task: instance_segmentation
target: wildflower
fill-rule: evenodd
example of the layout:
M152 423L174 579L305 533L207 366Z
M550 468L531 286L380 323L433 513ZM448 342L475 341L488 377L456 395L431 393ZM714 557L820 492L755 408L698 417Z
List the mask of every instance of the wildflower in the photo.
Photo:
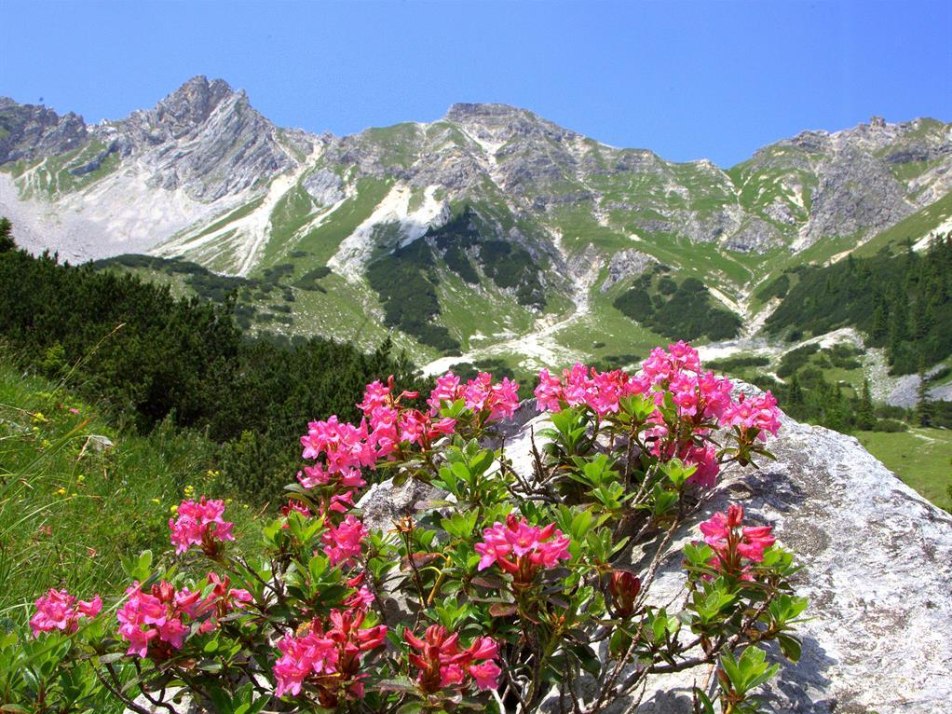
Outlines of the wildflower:
M431 415L436 416L444 403L463 399L465 407L476 414L484 415L486 420L493 421L511 417L519 405L518 384L507 378L498 383L493 383L491 374L484 372L479 373L463 386L457 376L449 372L436 380L436 385L427 401Z
M207 575L207 583L212 586L210 594L203 598L201 591L192 591L187 588L177 589L167 580L153 586L149 592L143 592L136 580L126 591L127 599L117 613L119 636L129 644L127 654L161 660L182 648L194 624L198 624L197 633L207 633L218 628L218 620L234 610L242 608L254 599L248 591L230 587L230 580L211 572Z
M47 593L35 601L36 612L30 620L30 626L34 637L38 637L41 632L50 632L54 630L59 630L67 634L77 631L79 619L83 617L92 618L99 614L102 608L102 600L98 594L91 601L77 601L76 597L63 590L50 589Z
M779 412L776 407L777 403L771 392L768 391L761 395L748 399L747 395L741 394L737 402L724 410L723 419L725 425L736 427L743 433L750 431L754 432L758 438L765 441L767 433L776 434L780 427Z
M288 501L286 505L281 508L280 513L287 518L292 512L300 513L304 518L309 518L313 515L309 508L299 501L293 499Z
M611 603L614 610L620 617L627 617L633 614L635 610L634 605L641 589L641 582L639 578L629 571L613 569L608 582L608 590L611 597Z
M450 635L442 625L431 625L425 632L422 638L416 636L409 629L404 632L404 638L414 651L409 654L409 662L420 671L416 681L425 693L433 693L447 687L466 688L468 675L479 689L495 689L498 685L498 677L501 671L494 660L498 654L498 643L487 637L479 637L467 648L460 650L458 633Z
M744 510L741 505L731 504L726 513L716 513L708 520L700 524L700 529L704 536L704 540L716 553L711 565L718 569L729 573L738 574L744 579L749 579L748 571L741 559L756 563L761 562L764 556L764 551L775 543L771 526L761 526L757 527L743 526Z
M234 540L232 532L233 523L224 521L222 517L225 508L223 500L207 500L203 495L199 501L184 500L177 509L178 519L169 519L169 527L171 531L171 541L176 546L176 554L184 553L191 545L201 546L204 552L211 556L217 554L220 542Z
M362 541L368 534L361 521L352 515L348 515L339 526L330 525L322 537L324 544L324 551L332 565L349 562L360 555Z
M506 572L512 574L518 582L529 582L540 569L555 567L560 560L566 560L571 557L568 551L569 539L552 524L542 527L532 526L524 519L518 519L510 513L505 525L498 522L483 531L483 542L475 544L475 551L481 555L477 570L483 570L496 563Z
M386 626L361 628L366 616L363 611L334 609L329 613L330 628L325 631L324 624L318 620L312 621L303 635L287 635L277 643L282 655L275 664L273 670L277 683L276 694L298 696L305 681L317 689L321 706L330 709L337 708L341 694L348 699L362 699L364 694L363 678L359 673L363 654L383 646L387 630Z

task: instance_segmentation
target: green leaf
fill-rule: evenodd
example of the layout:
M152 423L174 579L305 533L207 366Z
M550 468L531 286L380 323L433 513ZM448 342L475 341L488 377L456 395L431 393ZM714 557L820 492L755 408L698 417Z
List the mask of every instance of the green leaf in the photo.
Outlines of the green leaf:
M802 652L802 646L800 640L795 637L785 634L778 634L777 639L781 650L786 658L793 662L799 662Z

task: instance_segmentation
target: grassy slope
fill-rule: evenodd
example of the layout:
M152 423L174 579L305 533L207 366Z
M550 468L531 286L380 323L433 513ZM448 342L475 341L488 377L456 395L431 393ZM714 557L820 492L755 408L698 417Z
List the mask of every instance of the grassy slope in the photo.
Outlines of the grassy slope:
M893 433L861 432L856 435L864 447L893 471L906 483L935 504L952 510L952 498L948 491L952 484L952 431L943 429L915 428L907 432Z
M6 362L0 361L0 544L0 617L23 621L31 610L33 600L51 587L64 587L86 598L96 591L106 597L119 595L126 584L119 559L150 547L158 555L171 553L167 524L171 506L181 501L186 485L215 496L216 476L209 472L209 450L202 436L179 434L161 428L147 438L120 433L97 415L95 407L81 402L46 379L25 377ZM234 503L225 513L236 522L236 532L248 539L254 532L250 511ZM91 437L101 435L113 441L114 447L97 451Z

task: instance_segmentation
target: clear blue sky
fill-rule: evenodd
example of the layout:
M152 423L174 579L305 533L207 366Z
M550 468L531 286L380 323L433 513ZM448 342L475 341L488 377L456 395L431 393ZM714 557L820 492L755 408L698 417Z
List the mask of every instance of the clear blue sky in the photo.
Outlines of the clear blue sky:
M72 2L0 0L4 30L0 54L0 94L25 102L42 101L58 111L77 111L89 121L122 118L135 109L149 107L197 73L220 78L247 91L254 106L278 125L344 134L403 121L433 121L456 101L504 102L529 109L557 123L615 146L650 148L669 160L708 158L725 167L745 159L761 146L807 129L841 130L882 114L889 122L929 116L952 122L952 1L762 2L498 2L490 1L294 2L172 1Z

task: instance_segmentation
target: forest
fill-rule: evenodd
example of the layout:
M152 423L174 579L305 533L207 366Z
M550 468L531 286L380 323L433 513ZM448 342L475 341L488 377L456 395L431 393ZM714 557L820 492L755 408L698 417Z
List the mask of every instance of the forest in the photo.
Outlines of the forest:
M767 321L767 330L774 335L785 335L790 341L799 340L806 332L815 335L849 325L865 333L867 346L884 347L893 374L908 374L924 371L952 354L952 249L952 234L935 237L927 251L915 252L908 241L898 255L893 255L889 246L870 258L855 258L851 255L843 260L825 267L801 266L783 274L764 288L758 298L782 297L783 301Z
M234 322L231 299L219 304L195 298L175 299L167 287L146 283L133 276L95 270L92 265L72 266L47 253L37 258L16 249L8 220L0 224L0 345L23 370L35 372L69 385L104 409L115 423L145 433L166 422L178 428L198 431L216 446L219 461L233 486L264 501L272 500L296 470L300 454L296 443L309 421L336 412L343 420L356 417L355 397L368 382L395 374L403 385L413 383L411 364L392 355L389 341L367 355L348 345L320 338L294 340L268 335L249 337Z

